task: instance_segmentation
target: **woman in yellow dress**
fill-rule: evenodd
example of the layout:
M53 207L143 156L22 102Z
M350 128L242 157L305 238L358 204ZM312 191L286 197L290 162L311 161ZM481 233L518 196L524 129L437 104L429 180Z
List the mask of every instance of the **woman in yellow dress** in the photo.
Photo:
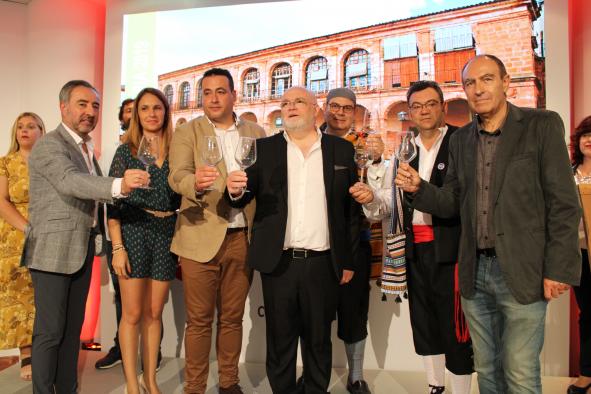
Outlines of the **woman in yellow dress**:
M33 145L45 131L44 124L38 115L26 111L18 116L12 127L11 144L8 154L0 159L0 349L20 348L21 370L20 375L23 380L31 380L31 352L33 321L35 316L33 287L28 269L20 266L20 259L23 247L25 227L28 221L29 181L27 160Z

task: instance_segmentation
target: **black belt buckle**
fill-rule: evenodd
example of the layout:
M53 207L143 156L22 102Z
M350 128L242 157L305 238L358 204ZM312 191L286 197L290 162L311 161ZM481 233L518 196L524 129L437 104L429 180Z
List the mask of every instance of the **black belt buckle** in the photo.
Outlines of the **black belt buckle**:
M307 259L308 257L308 250L306 249L298 249L294 248L290 251L292 252L291 255L293 259Z
M489 258L496 257L496 252L494 248L486 248L484 249L477 249L477 254L480 255L484 255Z

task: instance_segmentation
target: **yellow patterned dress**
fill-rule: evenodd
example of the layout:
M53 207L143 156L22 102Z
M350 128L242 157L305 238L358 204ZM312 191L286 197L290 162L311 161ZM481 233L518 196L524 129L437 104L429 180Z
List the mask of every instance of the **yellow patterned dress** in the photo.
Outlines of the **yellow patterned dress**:
M28 346L32 344L32 331L35 312L33 287L29 272L26 267L20 267L20 261L24 240L24 233L16 229L5 221L0 218L0 349L4 349ZM8 191L10 200L23 217L28 218L29 184L28 166L18 151L0 158L0 176L5 176L8 180Z

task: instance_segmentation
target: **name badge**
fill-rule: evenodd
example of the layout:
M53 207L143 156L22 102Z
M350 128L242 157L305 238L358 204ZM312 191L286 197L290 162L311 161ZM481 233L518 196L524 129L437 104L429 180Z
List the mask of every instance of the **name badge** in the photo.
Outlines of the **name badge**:
M445 168L445 164L443 163L438 163L437 168L439 170L443 170Z

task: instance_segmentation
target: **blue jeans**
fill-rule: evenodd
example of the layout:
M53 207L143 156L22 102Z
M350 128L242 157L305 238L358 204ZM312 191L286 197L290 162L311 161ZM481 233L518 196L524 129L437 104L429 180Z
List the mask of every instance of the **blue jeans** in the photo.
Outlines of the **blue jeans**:
M508 289L501 273L497 258L481 255L478 261L475 286L477 292L472 299L462 298L462 305L469 327L473 345L475 369L477 373L480 394L529 393L542 393L539 358L544 340L544 327L547 302L542 300L526 305L518 303Z

